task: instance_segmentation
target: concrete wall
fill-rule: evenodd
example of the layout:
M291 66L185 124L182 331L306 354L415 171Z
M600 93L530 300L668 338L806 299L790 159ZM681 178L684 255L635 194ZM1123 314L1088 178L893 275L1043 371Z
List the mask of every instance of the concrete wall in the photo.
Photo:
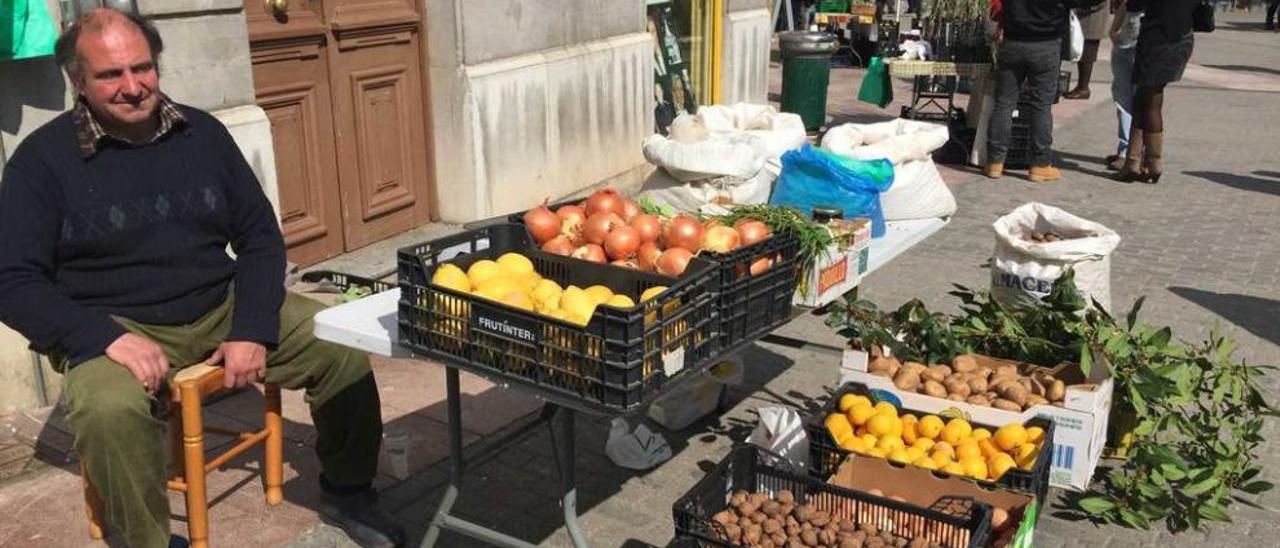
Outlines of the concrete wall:
M652 44L645 32L644 3L638 0L548 0L534 3L515 0L427 0L427 30L439 211L442 221L464 222L529 207L547 197L558 198L644 166L639 144L652 129Z
M176 101L209 111L226 125L262 183L267 194L278 210L278 198L270 124L264 112L255 105L247 35L241 0L136 0L139 11L153 18L165 41L166 50L161 59L161 83L163 91ZM12 62L0 61L0 166L26 135L71 106L74 92L50 57ZM41 376L37 375L25 340L12 330L0 324L0 416L43 403L39 390ZM45 401L56 399L61 380L44 365ZM55 18L59 18L55 1L49 0Z
M724 48L722 76L722 101L726 104L745 102L763 104L768 103L768 77L770 41L772 36L771 14L764 0L739 0L727 3L730 9L725 18L724 29ZM733 10L735 5L746 9Z

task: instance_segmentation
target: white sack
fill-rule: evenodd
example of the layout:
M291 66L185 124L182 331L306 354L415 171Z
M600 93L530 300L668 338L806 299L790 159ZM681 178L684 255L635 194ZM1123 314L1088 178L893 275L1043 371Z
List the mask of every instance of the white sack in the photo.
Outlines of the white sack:
M696 379L689 379L682 382L668 393L656 399L649 407L648 417L669 430L682 430L701 418L713 412L719 407L721 397L727 386L739 384L743 376L743 370L741 364L733 360L727 360L699 373Z
M995 247L991 275L991 293L996 300L1006 305L1030 305L1047 295L1066 267L1074 268L1076 287L1086 300L1096 300L1104 309L1110 310L1110 255L1120 242L1120 235L1099 223L1086 220L1055 207L1033 202L1020 206L994 223ZM1054 232L1065 239L1059 241L1042 243L1024 239L1033 232Z
M796 410L788 407L765 407L757 410L760 418L759 423L748 439L749 443L765 449L785 459L795 466L795 470L808 470L809 442L802 420Z
M649 163L664 169L679 181L691 181L724 176L748 179L756 175L763 167L765 161L764 142L758 138L750 135L721 136L694 143L681 143L660 135L652 135L643 142L643 154Z
M895 166L894 181L890 188L880 195L881 206L886 221L909 220L951 216L956 210L956 200L943 180L931 156L932 152L944 146L950 137L947 127L943 125L900 119L872 124L846 124L830 129L823 138L821 146L826 151L860 160L889 159Z
M771 105L761 105L746 103L739 103L732 105L713 105L700 107L697 113L712 136L721 135L746 134L758 137L762 140L767 160L766 168L773 170L776 176L781 168L780 158L785 152L799 148L809 141L800 115L793 113L780 113Z
M677 211L688 212L700 211L711 214L724 213L722 203L727 201L739 205L767 203L777 175L766 169L762 169L749 179L741 180L725 178L688 182L681 182L662 169L657 169L648 176L639 194L661 205L667 205Z

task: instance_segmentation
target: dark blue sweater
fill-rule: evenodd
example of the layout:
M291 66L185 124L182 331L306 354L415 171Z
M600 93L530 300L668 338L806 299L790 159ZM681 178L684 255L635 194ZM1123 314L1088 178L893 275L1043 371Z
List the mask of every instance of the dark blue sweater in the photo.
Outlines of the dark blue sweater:
M66 355L72 366L103 354L107 346L126 331L110 316L117 316L148 324L177 325L193 322L223 301L233 280L236 296L229 340L248 340L274 346L278 340L279 308L282 303L285 256L283 241L274 213L257 180L225 127L208 113L180 105L188 125L144 146L109 143L87 159L78 150L72 114L66 112L29 135L9 159L0 182L0 320L29 339L36 351ZM235 260L225 252L228 243L236 254Z

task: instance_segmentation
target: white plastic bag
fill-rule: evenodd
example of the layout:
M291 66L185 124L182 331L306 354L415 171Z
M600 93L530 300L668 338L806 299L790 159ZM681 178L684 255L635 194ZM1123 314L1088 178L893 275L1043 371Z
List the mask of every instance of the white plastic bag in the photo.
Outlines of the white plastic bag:
M946 125L898 119L886 122L870 124L846 124L830 129L823 138L821 147L829 152L861 160L888 159L895 165L894 184L880 196L881 207L886 221L921 219L950 216L956 212L956 200L943 180L931 156L932 152L944 146L950 137Z
M1064 61L1077 62L1083 57L1084 45L1085 39L1081 23L1074 10L1071 10L1069 17L1069 34L1069 50Z
M780 173L781 167L780 158L785 152L802 147L808 140L803 121L797 113L780 113L771 105L760 105L748 103L739 103L732 105L712 105L700 107L697 113L712 136L727 136L737 134L751 135L759 138L763 144L766 157L765 167L773 172L775 176Z
M634 470L647 470L671 458L673 452L663 436L653 432L642 423L632 429L624 418L616 417L612 421L605 449L606 454L615 465Z
M991 293L997 301L1010 305L1030 305L1047 295L1066 267L1074 268L1076 286L1086 301L1095 300L1105 309L1110 310L1110 255L1120 242L1120 236L1112 230L1098 223L1080 218L1055 207L1033 202L1020 206L994 223L995 247L991 271ZM1041 244L1025 238L1034 232L1043 233L1052 232L1065 239Z
M719 407L721 396L727 385L735 385L741 382L742 374L742 367L737 361L727 360L716 365L701 373L694 379L688 379L666 394L655 400L649 407L648 417L669 430L681 430L714 411Z
M766 407L757 409L761 420L747 441L752 444L765 449L787 460L798 470L808 470L809 442L801 417L796 410L788 407Z

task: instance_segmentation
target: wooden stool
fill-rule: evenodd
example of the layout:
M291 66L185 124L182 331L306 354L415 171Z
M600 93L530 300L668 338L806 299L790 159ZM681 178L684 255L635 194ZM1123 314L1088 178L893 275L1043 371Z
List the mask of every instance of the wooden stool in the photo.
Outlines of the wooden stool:
M224 368L201 363L185 368L176 374L170 384L171 404L169 415L169 443L176 474L167 483L167 488L185 492L190 542L192 547L203 548L208 546L208 508L206 490L206 475L253 446L262 443L265 451L263 463L265 496L268 506L282 502L283 442L280 391L277 385L265 384L265 402L264 429L252 432L238 432L204 426L202 419L203 398L223 390ZM91 538L102 539L104 530L104 515L102 502L96 489L89 480L82 460L81 468ZM239 439L238 444L206 461L203 436L206 430Z

